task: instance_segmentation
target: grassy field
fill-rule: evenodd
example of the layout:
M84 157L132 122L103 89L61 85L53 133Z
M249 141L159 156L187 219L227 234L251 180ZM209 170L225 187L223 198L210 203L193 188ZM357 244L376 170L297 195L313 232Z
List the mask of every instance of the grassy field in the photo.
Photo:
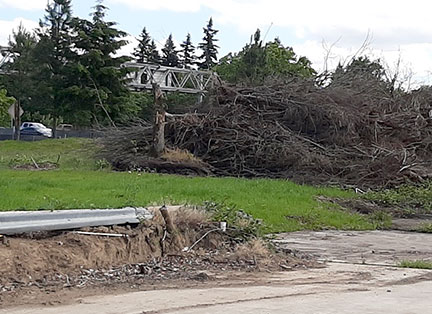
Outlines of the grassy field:
M91 170L98 169L100 162L94 158L95 144L91 139L85 139L71 138L69 139L47 140L31 142L4 141L0 141L0 169L8 169L25 164L32 164L32 159L39 163L58 163L60 169L70 169Z
M334 197L352 197L353 193L334 188L319 188L295 184L286 180L222 178L187 177L168 175L137 173L124 173L108 171L104 162L95 159L92 152L93 142L86 140L70 139L66 140L52 140L30 143L0 142L0 210L68 209L73 208L116 208L124 206L143 206L162 203L199 205L206 201L222 203L242 209L265 222L268 231L287 231L330 228L341 229L370 229L377 226L364 216L348 213L331 204L320 202L315 198L319 196ZM56 162L60 154L59 170L41 171L15 170L10 168L25 163L32 163L30 156L38 163L44 160Z

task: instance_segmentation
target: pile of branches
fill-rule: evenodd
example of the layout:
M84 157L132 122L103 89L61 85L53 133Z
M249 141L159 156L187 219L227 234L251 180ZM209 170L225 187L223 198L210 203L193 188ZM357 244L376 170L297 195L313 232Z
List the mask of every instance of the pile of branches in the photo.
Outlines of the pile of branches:
M210 104L202 112L187 114L169 120L166 126L166 139L169 146L188 151L202 160L215 175L253 177L289 178L298 182L317 184L338 184L361 187L387 187L409 182L420 182L432 176L432 110L432 90L426 89L396 96L387 90L374 89L369 93L345 86L332 85L325 87L317 87L314 82L294 80L290 82L276 83L258 87L219 86L213 93ZM127 136L117 134L105 139L105 147L109 148L104 157L113 162L113 156L117 160L127 160L130 165L147 151L151 140L151 126L144 126L128 130Z

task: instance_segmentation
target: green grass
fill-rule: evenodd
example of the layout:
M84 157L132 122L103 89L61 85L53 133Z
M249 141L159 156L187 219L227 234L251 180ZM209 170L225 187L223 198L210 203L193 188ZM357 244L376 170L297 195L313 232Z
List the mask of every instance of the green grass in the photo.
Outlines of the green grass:
M415 261L409 260L403 260L405 261L401 261L398 266L405 268L409 268L426 269L432 269L432 261L418 260L413 260Z
M388 206L400 208L402 210L407 214L413 214L432 213L432 181L428 181L420 185L404 185L394 189L389 189L376 192L371 192L364 195L365 198L379 203Z
M93 152L84 148L94 145L91 141L70 139L66 140L52 140L30 143L0 142L0 210L23 210L89 208L116 208L126 206L144 206L163 203L180 204L185 203L199 205L207 201L211 201L233 205L262 220L268 227L267 231L273 232L328 228L358 230L376 228L376 224L364 216L349 213L332 204L317 201L317 196L336 197L354 197L353 193L334 188L320 188L295 184L286 180L223 178L197 177L188 177L168 175L112 172L106 170L94 171L99 163L92 158ZM27 171L10 169L16 156L30 156L34 158L56 160L60 153L60 169L48 171Z
M103 166L103 162L94 159L93 155L95 150L93 147L96 145L94 141L89 139L69 138L71 139L44 140L32 142L16 141L0 141L0 169L7 169L16 166L27 164L32 164L32 157L38 164L47 162L54 163L58 163L60 169L85 169L89 170L98 168L98 166Z

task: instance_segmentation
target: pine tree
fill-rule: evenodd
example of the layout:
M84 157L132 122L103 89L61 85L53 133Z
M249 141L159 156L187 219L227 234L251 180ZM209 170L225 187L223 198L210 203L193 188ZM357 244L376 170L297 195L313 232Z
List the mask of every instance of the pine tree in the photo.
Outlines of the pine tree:
M182 49L181 50L181 64L186 68L191 68L195 63L196 58L195 53L195 48L191 41L191 37L189 33L188 33L185 41L180 45Z
M198 45L198 46L203 52L199 59L202 61L198 64L200 69L210 69L217 64L217 55L218 51L216 50L220 47L214 43L219 40L214 38L218 31L218 30L213 29L213 22L211 17L206 27L207 28L203 28L204 33L203 42Z
M172 34L170 34L166 41L166 42L163 49L162 50L163 54L162 59L162 65L167 66L175 67L179 66L179 62L178 53L172 38Z
M135 58L136 62L141 63L145 63L150 61L152 49L151 42L151 38L145 27L144 27L140 35L137 39L139 43L138 42L138 46L134 49L133 55Z
M105 21L105 16L108 8L103 5L103 0L98 0L96 5L92 14L92 21L78 18L74 20L74 42L75 46L81 53L78 57L78 64L76 69L77 77L74 88L70 88L73 93L77 108L80 108L83 116L86 115L86 119L91 121L96 124L109 124L114 125L116 121L120 121L132 113L135 109L130 106L130 93L124 83L124 79L129 69L120 66L130 59L124 56L116 57L118 50L128 43L124 39L126 33L115 28L116 23Z
M161 57L154 41L155 40L152 40L150 45L150 49L148 62L151 63L160 64L161 62Z
M58 118L64 111L68 101L64 91L67 85L67 73L74 53L71 44L71 29L72 15L71 0L54 0L47 5L45 18L39 22L40 28L35 31L40 39L35 48L35 56L38 67L35 76L38 81L37 92L34 96L34 101L39 105L41 113L51 115L53 119L53 135L54 137Z

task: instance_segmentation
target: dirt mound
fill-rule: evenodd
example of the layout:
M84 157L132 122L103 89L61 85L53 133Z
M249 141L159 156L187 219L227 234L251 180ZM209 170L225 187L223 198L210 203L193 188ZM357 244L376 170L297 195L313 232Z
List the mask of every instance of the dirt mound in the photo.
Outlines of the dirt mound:
M172 225L158 213L151 221L145 221L137 226L120 226L91 228L57 233L37 233L5 238L0 246L0 257L2 264L0 271L0 304L4 293L12 293L33 287L43 289L92 286L125 283L133 285L151 280L175 279L206 280L200 277L199 272L210 270L245 270L274 269L281 270L306 263L297 258L273 252L265 242L255 239L245 242L238 237L238 231L233 227L225 232L220 231L218 224L210 222L208 213L198 210L180 208L170 214Z
M287 178L306 183L329 183L367 187L387 187L409 182L420 182L432 177L432 119L430 115L432 111L432 90L425 89L405 94L389 94L388 90L372 89L369 93L350 87L338 86L318 87L311 82L294 80L287 83L252 88L231 86L221 86L212 94L210 104L203 112L190 114L168 121L166 129L166 139L169 146L189 151L205 163L199 166L208 169L216 175ZM113 133L103 140L105 146L104 155L115 167L121 164L120 169L139 167L151 142L151 127L146 125Z

